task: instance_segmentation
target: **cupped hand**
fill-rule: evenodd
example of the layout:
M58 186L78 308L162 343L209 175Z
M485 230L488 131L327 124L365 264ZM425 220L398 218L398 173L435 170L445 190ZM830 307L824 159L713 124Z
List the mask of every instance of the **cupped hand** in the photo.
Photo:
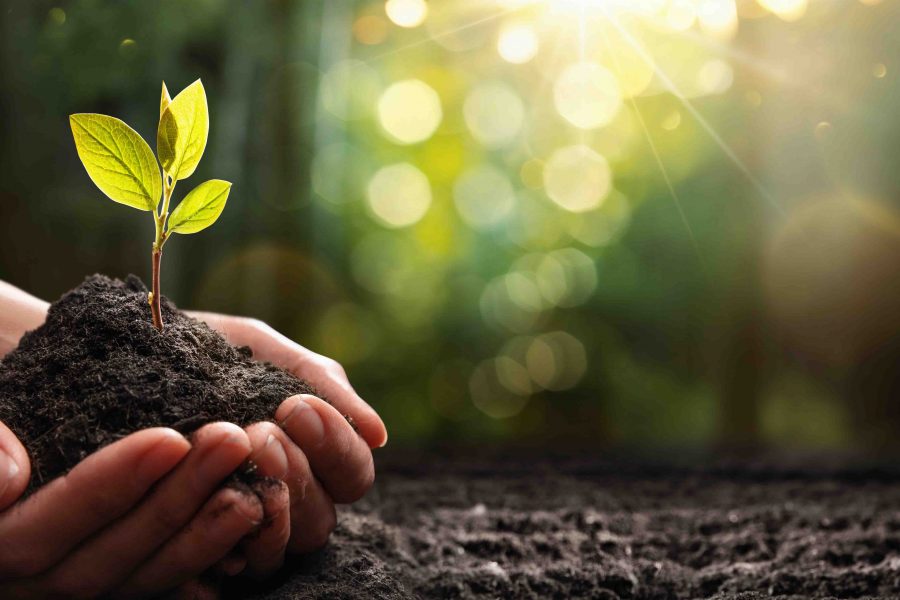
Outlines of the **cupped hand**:
M49 483L23 501L13 504L26 487L31 472L26 452L13 434L0 422L0 598L91 597L106 595L127 598L153 595L188 582L222 560L263 522L265 510L287 503L287 487L275 484L265 496L266 507L256 495L221 486L222 482L249 457L253 449L247 433L233 424L217 423L200 428L189 441L173 430L162 428L142 430L104 448L79 463L68 474ZM265 563L273 552L270 541L259 537L244 548L246 564Z
M308 381L329 399L329 403L310 395L293 396L282 403L274 415L277 423L257 423L248 427L247 432L254 449L252 456L262 475L283 480L289 489L289 517L267 518L267 532L270 548L275 546L275 540L284 540L286 550L293 552L308 552L324 545L336 523L334 503L350 503L364 496L374 481L373 457L370 448L382 447L387 441L387 431L380 417L352 388L342 367L335 361L304 348L257 320L207 313L194 313L234 344L249 346L257 359L273 363ZM283 552L259 565L248 560L248 574L263 576L279 566L283 558ZM355 429L344 415L353 419Z
M294 342L263 322L256 319L203 312L190 312L192 316L207 323L210 327L218 331L233 345L251 347L256 359L274 364L311 383L340 413L348 415L352 418L361 436L372 449L386 445L388 435L385 425L375 410L358 395L351 385L343 368L337 361L314 352Z

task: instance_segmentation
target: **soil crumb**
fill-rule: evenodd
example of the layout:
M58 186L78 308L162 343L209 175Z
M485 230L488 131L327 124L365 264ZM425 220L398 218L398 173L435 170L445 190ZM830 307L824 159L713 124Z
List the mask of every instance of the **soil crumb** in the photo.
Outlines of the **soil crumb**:
M45 324L24 336L19 346L0 362L0 419L19 437L31 454L33 474L30 490L64 473L92 452L135 431L153 426L168 426L187 434L209 422L227 421L243 425L272 419L279 403L293 394L315 392L309 385L275 366L253 361L250 348L235 348L209 327L178 310L168 299L161 299L165 328L161 334L152 326L145 286L135 275L123 281L94 274L51 306Z
M800 598L897 598L900 591L900 473L871 470L829 469L775 465L716 468L659 468L608 462L498 461L483 457L461 460L416 455L416 459L380 456L377 485L363 501L340 510L338 527L324 551L290 562L275 581L267 582L229 582L225 598L305 599L330 598L355 599L662 599L701 598L754 600Z

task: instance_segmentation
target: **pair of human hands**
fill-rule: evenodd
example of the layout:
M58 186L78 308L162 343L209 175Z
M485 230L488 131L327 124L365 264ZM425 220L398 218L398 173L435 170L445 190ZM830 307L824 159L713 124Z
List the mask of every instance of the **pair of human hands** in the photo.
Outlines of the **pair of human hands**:
M289 397L276 409L275 423L261 422L242 428L226 422L204 426L187 439L169 428L144 429L98 451L18 504L31 475L27 453L9 429L0 422L0 598L91 597L109 594L119 597L144 597L190 584L213 566L230 576L241 572L261 578L280 567L286 552L304 553L324 545L336 522L334 503L352 502L364 495L375 479L371 449L386 444L387 432L378 414L355 393L339 363L299 346L257 320L206 313L194 313L234 344L253 348L255 358L277 365L312 383L332 404L309 395ZM256 494L248 494L220 484L249 458L256 464L261 475L271 478L254 485ZM359 433L346 421L345 414L353 418Z

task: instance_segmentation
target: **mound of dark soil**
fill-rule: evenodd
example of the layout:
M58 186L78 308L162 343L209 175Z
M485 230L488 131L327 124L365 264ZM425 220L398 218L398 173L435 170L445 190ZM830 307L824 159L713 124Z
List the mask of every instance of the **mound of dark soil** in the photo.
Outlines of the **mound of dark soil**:
M453 599L660 599L701 598L760 600L764 598L896 598L900 591L900 471L773 465L707 468L627 467L623 463L496 461L481 456L450 464L446 458L431 460L416 453L415 458L381 456L377 485L363 501L342 511L329 548L291 564L267 589L229 585L230 598Z
M94 274L51 306L45 324L23 337L18 348L0 362L0 418L19 438L32 454L32 489L64 473L94 450L142 428L167 425L187 434L206 423L223 420L243 425L272 418L276 407L291 394L312 393L311 387L280 368L252 361L250 349L233 347L209 327L179 311L163 297L164 332L158 332L151 323L146 287L133 275L124 282Z

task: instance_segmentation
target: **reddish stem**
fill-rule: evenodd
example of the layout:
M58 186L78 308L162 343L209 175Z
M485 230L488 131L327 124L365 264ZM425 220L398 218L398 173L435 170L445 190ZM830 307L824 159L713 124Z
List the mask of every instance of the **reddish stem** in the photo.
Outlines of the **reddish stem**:
M163 323L161 311L160 277L161 255L163 250L154 248L152 256L152 291L151 289L152 298L150 305L153 324L161 333L163 329Z

